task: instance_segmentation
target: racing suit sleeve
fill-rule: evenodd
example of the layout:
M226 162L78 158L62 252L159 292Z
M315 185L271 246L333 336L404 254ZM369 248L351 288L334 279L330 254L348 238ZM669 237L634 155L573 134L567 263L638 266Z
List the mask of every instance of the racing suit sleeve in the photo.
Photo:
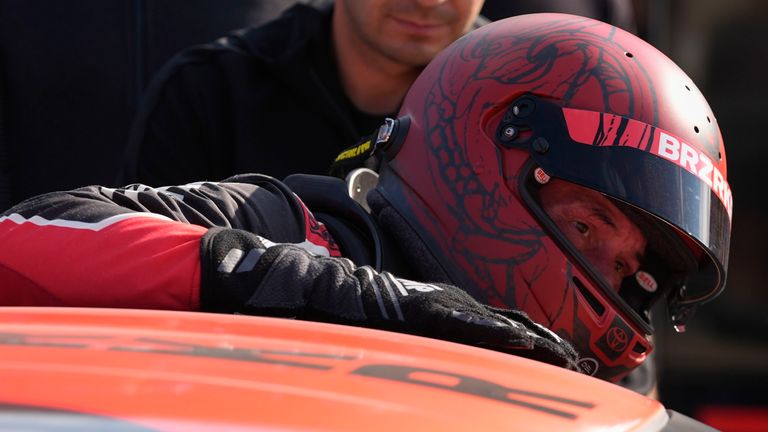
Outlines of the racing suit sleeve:
M212 227L234 228L259 234L278 242L298 243L314 241L319 249L327 248L328 254L339 254L330 237L289 189L276 180L265 176L250 175L236 177L223 183L202 183L160 188L136 185L121 189L92 186L68 192L55 192L30 199L10 209L0 216L0 305L21 305L144 308L179 310L200 310L200 238Z

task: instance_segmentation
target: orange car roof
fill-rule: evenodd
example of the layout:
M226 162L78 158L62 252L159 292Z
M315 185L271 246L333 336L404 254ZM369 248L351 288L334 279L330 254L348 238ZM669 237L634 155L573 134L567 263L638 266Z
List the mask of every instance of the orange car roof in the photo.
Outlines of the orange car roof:
M66 308L24 308L0 308L0 421L18 425L42 421L88 425L111 430L386 430L649 431L662 429L668 418L662 404L609 383L542 363L492 351L432 339L354 327L261 317L183 312Z

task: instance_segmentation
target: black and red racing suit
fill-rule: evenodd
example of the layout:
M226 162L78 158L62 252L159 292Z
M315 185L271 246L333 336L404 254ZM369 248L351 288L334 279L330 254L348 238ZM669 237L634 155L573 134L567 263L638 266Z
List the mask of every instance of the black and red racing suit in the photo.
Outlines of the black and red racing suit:
M263 175L244 175L220 183L208 182L158 188L136 185L121 189L92 186L65 192L54 192L27 200L0 216L0 280L8 289L0 289L0 304L13 305L114 307L180 310L201 310L201 292L207 290L206 281L216 281L204 274L210 247L206 237L214 227L234 228L256 234L275 243L297 243L320 255L340 256L339 249L323 225L317 222L298 197L280 182Z

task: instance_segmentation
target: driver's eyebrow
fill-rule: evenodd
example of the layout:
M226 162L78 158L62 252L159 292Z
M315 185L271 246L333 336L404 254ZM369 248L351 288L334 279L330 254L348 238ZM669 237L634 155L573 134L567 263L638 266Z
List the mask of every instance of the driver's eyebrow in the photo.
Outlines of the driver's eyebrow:
M600 206L593 205L591 208L591 214L601 220L601 221L615 229L618 229L613 219L608 214L604 208Z

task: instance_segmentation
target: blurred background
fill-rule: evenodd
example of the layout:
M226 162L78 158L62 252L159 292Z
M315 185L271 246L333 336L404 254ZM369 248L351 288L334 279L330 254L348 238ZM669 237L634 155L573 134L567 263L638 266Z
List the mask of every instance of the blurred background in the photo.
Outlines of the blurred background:
M685 334L663 333L660 353L660 397L668 406L708 422L724 430L741 431L768 431L768 314L768 290L765 284L768 279L765 245L768 240L768 202L759 185L762 161L768 156L768 149L762 145L762 123L768 114L768 86L765 79L768 62L768 2L761 0L672 0L645 2L639 17L644 37L678 63L691 77L707 98L718 120L727 149L729 179L734 195L734 212L729 277L725 292L711 303L701 308Z
M768 199L759 189L762 161L768 159L768 146L762 147L761 123L768 117L768 88L764 79L768 56L768 1L760 0L487 0L484 13L493 18L515 13L554 11L580 14L610 22L638 34L675 60L699 86L717 116L727 147L729 178L734 197L734 218L729 278L724 294L700 310L685 334L674 334L667 325L659 325L659 398L669 407L729 432L768 431L768 290L764 285L768 279ZM0 0L0 210L34 194L92 184L111 184L118 167L133 115L152 76L174 53L190 45L211 41L231 30L271 19L296 0L88 0L70 1L38 0Z

